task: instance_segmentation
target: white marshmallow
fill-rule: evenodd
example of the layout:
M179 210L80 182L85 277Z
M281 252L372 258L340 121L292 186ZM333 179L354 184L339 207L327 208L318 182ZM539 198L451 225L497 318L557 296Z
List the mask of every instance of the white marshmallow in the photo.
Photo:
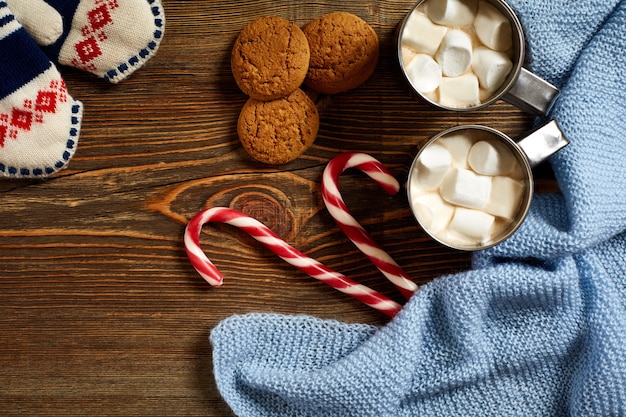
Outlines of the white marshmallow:
M435 56L435 58L441 66L443 75L450 77L457 77L463 74L470 68L472 61L472 45L469 36L461 30L454 29L447 32L443 39L440 47Z
M480 85L489 92L494 92L502 85L513 67L513 64L506 54L480 46L473 50L472 70L478 78Z
M473 210L460 207L455 210L454 216L451 221L448 229L451 234L455 234L479 241L480 242L485 242L491 237L491 233L495 219L494 216L479 210Z
M445 106L454 108L469 107L480 104L479 91L479 85L478 78L473 74L469 73L458 77L443 77L439 87L439 103Z
M425 53L430 55L434 55L438 49L443 38L447 31L446 27L434 24L427 16L415 9L407 19L403 30L402 39L402 45L407 47L419 53Z
M512 31L511 24L508 18L506 17L492 5L485 1L480 1L474 25L475 30L478 37L483 44L492 49L498 51L504 51L508 49L512 46Z
M406 68L417 54L415 51L403 45L401 48L401 53L402 65Z
M435 234L447 227L455 210L454 206L450 205L441 198L439 194L435 193L424 193L418 195L412 199L412 205L415 215L425 229L434 234Z
M415 173L417 182L422 189L434 189L439 186L451 164L452 160L450 153L447 149L435 143L428 146L422 151L418 160L417 160Z
M442 78L442 70L438 63L428 55L424 54L417 54L409 63L405 68L408 77L411 83L416 90L422 93L430 93L438 88Z
M492 178L492 189L490 199L484 210L493 215L509 220L513 220L520 209L520 205L524 191L524 183L505 176L496 176Z
M438 24L452 26L462 26L471 25L475 18L477 11L477 5L476 0L432 0L428 2L428 15L432 21Z
M514 168L517 162L511 150L503 143L492 141L487 141L483 140L475 143L470 150L468 156L468 162L470 167L479 174L486 175L504 175L510 173Z
M452 165L457 168L466 169L469 167L467 160L467 157L471 148L475 141L468 132L462 132L460 133L455 133L447 135L438 139L437 143L443 146L449 151L452 158Z
M489 201L491 191L492 181L491 177L478 175L471 171L457 168L452 168L447 172L442 181L440 189L441 197L450 203L459 206L476 209L483 209Z

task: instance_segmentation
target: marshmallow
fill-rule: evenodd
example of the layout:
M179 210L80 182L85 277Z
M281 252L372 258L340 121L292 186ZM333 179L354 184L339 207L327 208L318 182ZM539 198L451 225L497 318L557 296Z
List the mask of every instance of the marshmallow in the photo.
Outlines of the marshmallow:
M452 165L457 168L466 169L469 167L467 160L467 157L471 148L475 141L468 132L462 132L458 133L452 133L438 139L437 143L443 146L449 151L452 158Z
M472 68L474 73L478 78L480 85L489 92L493 92L499 88L504 82L513 67L513 64L506 54L480 46L473 50Z
M435 143L430 145L423 149L417 162L417 169L415 173L417 182L422 189L434 189L439 186L451 164L452 160L450 153L447 149Z
M485 1L480 1L474 25L475 30L478 37L483 44L492 49L498 51L504 51L508 49L512 46L512 31L511 24L508 18L506 17L493 6Z
M503 143L492 141L485 141L483 140L475 143L470 150L468 157L468 161L469 165L476 173L484 175L505 175L512 171L517 163L515 157L510 149Z
M435 234L447 227L455 210L453 206L444 201L438 193L424 193L418 195L412 199L412 207L416 217L420 222L423 227L431 233Z
M439 87L439 103L444 106L456 108L464 107L468 107L480 104L479 93L479 85L478 78L473 74L469 73L458 77L443 77Z
M424 54L417 54L409 63L405 68L408 77L412 85L418 92L427 93L434 91L438 88L442 78L442 70L438 63L428 55Z
M484 210L493 215L509 220L513 220L516 216L520 208L520 204L524 191L524 183L505 176L496 176L492 178L492 189L490 198Z
M416 10L414 10L407 19L403 30L402 39L402 45L407 47L417 52L432 55L436 53L443 38L447 31L446 27L434 24L427 16Z
M432 0L428 2L428 15L432 21L438 24L452 26L462 26L471 25L475 18L477 10L477 5L476 0L440 0L432 1Z
M403 66L406 67L409 65L412 60L417 54L416 52L409 48L405 46L401 46L401 61Z
M454 29L447 32L435 56L435 58L441 66L443 75L450 77L456 77L462 75L470 68L472 61L472 45L469 36L461 30Z
M492 181L491 177L478 175L471 171L457 168L452 168L447 172L442 181L440 189L441 196L450 203L459 206L476 209L483 209L489 200L491 191Z
M450 223L448 231L453 235L458 235L482 242L487 241L490 237L495 218L491 215L482 211L463 208L459 207L455 211L454 215Z

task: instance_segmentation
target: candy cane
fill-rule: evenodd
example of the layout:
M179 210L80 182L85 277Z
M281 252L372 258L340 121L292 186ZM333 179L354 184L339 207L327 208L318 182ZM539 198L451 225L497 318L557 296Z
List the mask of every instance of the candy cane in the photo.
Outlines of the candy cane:
M339 192L338 185L340 175L348 168L357 168L369 176L391 195L399 191L400 185L387 169L376 159L363 153L348 152L337 156L330 161L324 171L322 179L322 194L323 200L329 212L339 226L347 236L402 293L407 299L419 288L398 265L373 239L349 212Z
M199 274L211 285L218 286L223 283L223 276L215 266L206 256L200 247L200 235L203 225L209 222L217 222L229 224L240 228L284 260L312 277L324 282L334 288L374 308L391 317L395 316L402 307L387 297L363 285L359 284L323 265L317 261L305 255L279 238L276 234L261 222L238 211L222 207L217 207L200 211L187 225L184 236L185 249L192 264Z

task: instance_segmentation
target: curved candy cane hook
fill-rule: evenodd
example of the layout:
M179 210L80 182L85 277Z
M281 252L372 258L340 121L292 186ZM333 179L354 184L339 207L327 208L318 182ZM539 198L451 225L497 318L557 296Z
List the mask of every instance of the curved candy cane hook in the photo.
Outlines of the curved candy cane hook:
M222 207L216 207L201 211L187 225L184 236L185 249L192 264L198 273L211 285L218 286L223 283L223 276L201 249L199 239L203 224L210 222L217 222L229 224L238 227L263 244L282 259L314 278L324 282L330 286L376 309L390 317L394 317L402 307L387 297L336 272L302 253L282 240L277 235L261 222L238 211Z
M338 155L329 162L324 171L322 179L322 196L327 209L338 225L348 237L401 292L408 299L419 287L413 282L397 263L377 244L369 234L356 220L349 212L339 192L338 185L340 175L348 168L357 168L366 174L382 187L388 194L394 194L398 192L400 187L399 183L383 165L376 159L364 153L349 152Z

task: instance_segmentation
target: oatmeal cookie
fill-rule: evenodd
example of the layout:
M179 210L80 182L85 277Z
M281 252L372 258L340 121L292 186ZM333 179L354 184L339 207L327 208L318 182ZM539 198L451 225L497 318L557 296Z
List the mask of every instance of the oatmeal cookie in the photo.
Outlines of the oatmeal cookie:
M308 70L310 55L309 45L305 35L298 26L281 17L273 16L265 16L254 20L244 27L238 36L234 44L231 55L231 67L236 83L243 92L254 99L266 101L286 97L302 85Z
M269 101L263 101L251 98L247 102L242 109L239 117L237 129L240 140L244 148L251 157L260 162L271 165L285 164L296 159L312 145L317 135L319 127L319 114L316 106L310 98L300 88L287 97Z
M373 73L379 58L379 39L373 28L366 22L357 16L346 12L334 12L313 20L306 25L302 29L308 40L310 51L310 58L309 69L304 84L315 91L325 94L333 94L343 92L357 87L367 80Z

